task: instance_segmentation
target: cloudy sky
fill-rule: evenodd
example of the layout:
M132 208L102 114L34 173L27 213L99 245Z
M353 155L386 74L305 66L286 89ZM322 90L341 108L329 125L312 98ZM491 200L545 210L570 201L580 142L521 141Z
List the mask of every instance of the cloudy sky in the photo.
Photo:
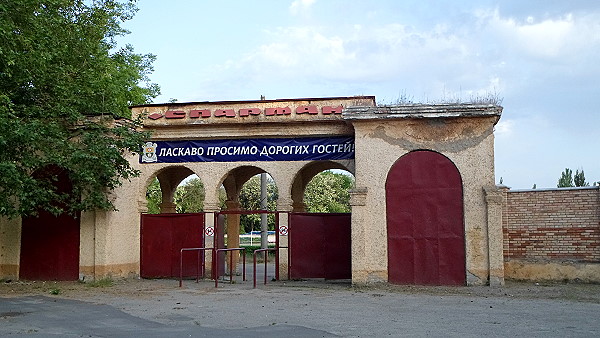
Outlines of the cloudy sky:
M336 96L375 95L379 103L391 103L403 98L418 102L454 101L496 95L503 99L504 114L496 128L496 179L515 189L554 187L564 168L583 169L589 182L600 181L600 94L600 1L555 0L477 1L290 0L222 1L141 0L138 14L124 26L132 32L121 41L132 44L138 53L152 53L158 56L151 79L162 87L162 95L155 99L155 104L174 99L179 101L254 100L265 94L267 99Z

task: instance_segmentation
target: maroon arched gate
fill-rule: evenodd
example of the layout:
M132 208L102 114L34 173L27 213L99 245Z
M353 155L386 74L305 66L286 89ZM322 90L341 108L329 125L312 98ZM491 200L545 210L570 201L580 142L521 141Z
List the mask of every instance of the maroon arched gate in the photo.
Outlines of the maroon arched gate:
M465 248L462 183L460 174L454 164L447 157L432 151L415 151L402 156L392 167L386 180L386 194L388 245L388 278L390 283L428 285L464 285L466 281Z
M29 280L77 280L79 276L80 224L79 215L70 215L66 213L54 215L46 211L39 211L38 216L23 217L22 222L21 246L19 278ZM55 166L50 166L34 175L56 175L57 179L54 183L57 188L58 192L71 192L72 184L67 171Z

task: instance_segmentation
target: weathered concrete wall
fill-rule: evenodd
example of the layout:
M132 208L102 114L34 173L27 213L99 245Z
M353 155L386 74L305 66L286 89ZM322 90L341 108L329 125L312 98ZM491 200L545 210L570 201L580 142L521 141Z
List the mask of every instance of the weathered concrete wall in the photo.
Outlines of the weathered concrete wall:
M493 107L494 113L489 116L470 116L459 112L445 115L420 115L424 107L416 107L414 111L395 119L387 113L374 113L366 117L358 116L354 118L350 117L355 130L356 154L356 189L353 195L352 224L353 262L352 269L354 283L387 282L387 242L385 184L390 167L403 155L414 150L431 150L443 154L455 164L461 175L463 183L464 205L464 220L466 243L467 284L487 284L489 277L489 265L487 209L483 188L494 184L494 148L493 128L499 117L499 113Z
M572 188L513 191L505 189L506 198L503 208L504 254L506 278L525 280L573 280L577 279L590 282L600 282L600 190L597 186L586 188Z
M0 278L5 279L14 279L18 278L20 257L21 235L21 218L16 218L11 220L1 217L0 220Z

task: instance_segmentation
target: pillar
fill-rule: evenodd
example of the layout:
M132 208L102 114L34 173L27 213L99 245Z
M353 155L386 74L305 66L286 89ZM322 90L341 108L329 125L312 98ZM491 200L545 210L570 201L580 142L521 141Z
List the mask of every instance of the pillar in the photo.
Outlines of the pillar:
M367 284L371 282L378 282L382 280L373 273L373 269L369 263L369 259L370 253L367 249L367 244L369 241L365 227L366 224L370 224L366 221L367 215L367 210L366 206L368 187L357 187L349 191L350 195L350 203L352 210L351 230L352 256L352 284Z
M292 204L292 211L295 212L306 212L306 206L304 202L302 201L294 201Z
M13 280L18 280L21 248L21 235L22 219L19 217L13 219L9 219L5 217L0 217L0 279Z
M240 246L239 236L240 234L240 214L227 214L227 248L239 248ZM239 201L226 200L226 206L228 211L240 211L240 205ZM227 265L230 261L230 256L233 256L233 260L234 272L239 260L239 251L233 252L228 252L226 257Z
M504 285L504 265L503 242L502 217L502 207L504 196L504 194L502 190L495 186L484 187L485 194L485 198L487 205L488 246L489 264L489 286L500 286Z
M163 202L159 205L160 209L160 213L162 214L167 213L176 213L176 204L172 202Z
M220 211L219 204L218 202L211 202L205 200L204 204L205 220L205 229L212 226L213 230L216 226L215 222L215 213ZM211 250L205 250L205 258L206 276L212 276L212 263L213 259ZM206 235L205 240L205 248L215 248L215 237Z
M288 235L279 235L279 264L277 268L279 272L279 276L280 280L284 280L289 279L289 239ZM296 210L294 209L292 201L288 199L279 198L277 202L277 210L282 212L279 215L279 220L278 224L275 224L275 231L279 231L280 226L286 226L289 230L289 213L293 211L296 212Z

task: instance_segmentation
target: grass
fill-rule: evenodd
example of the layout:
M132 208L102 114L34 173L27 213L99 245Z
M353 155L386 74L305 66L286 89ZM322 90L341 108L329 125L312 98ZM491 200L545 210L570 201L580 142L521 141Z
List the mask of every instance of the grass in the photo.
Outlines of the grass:
M102 288L106 287L110 287L114 285L114 280L113 282L112 278L103 278L101 279L86 283L86 286L91 287L98 288L98 287Z

